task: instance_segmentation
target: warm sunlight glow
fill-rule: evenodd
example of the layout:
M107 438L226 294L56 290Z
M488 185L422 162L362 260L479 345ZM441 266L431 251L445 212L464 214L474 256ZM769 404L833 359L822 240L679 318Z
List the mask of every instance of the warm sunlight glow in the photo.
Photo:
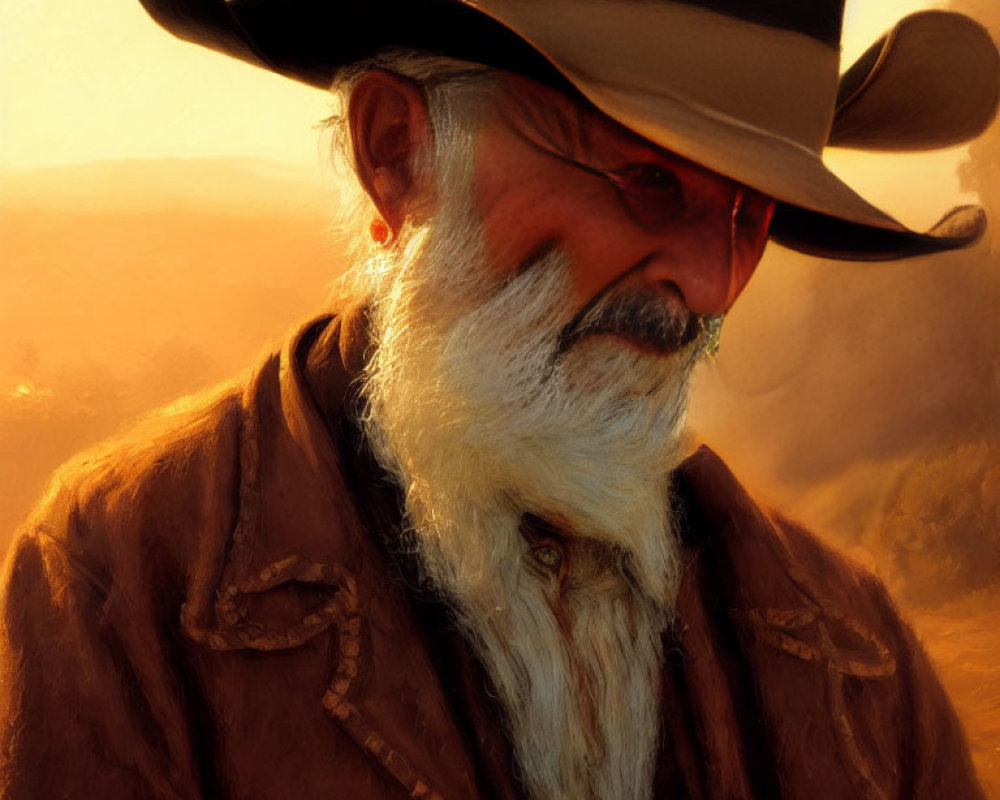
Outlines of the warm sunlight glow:
M137 0L92 0L83 4L43 0L30 3L6 3L0 11L0 107L4 108L1 157L6 166L19 167L85 162L98 159L220 156L265 158L297 162L317 163L314 124L329 113L324 93L173 38L152 21Z

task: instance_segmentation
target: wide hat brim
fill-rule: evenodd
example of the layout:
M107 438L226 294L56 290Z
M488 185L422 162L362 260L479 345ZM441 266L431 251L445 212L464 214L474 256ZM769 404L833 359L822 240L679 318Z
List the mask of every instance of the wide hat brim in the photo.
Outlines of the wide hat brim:
M771 238L792 249L833 259L889 260L967 246L982 236L986 216L976 207L955 208L928 232L913 232L857 194L823 164L824 145L898 151L928 149L959 144L979 134L995 116L1000 92L1000 58L988 33L975 21L953 12L927 11L903 19L841 76L837 71L837 50L794 32L734 18L679 2L640 3L605 0L429 0L141 0L153 17L176 35L318 87L327 88L339 68L371 57L387 47L415 48L515 72L582 95L609 116L654 143L776 198Z

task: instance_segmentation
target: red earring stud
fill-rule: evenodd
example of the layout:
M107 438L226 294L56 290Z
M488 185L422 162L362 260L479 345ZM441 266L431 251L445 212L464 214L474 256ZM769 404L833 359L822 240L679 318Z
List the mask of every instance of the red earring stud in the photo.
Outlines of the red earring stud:
M386 222L379 218L375 218L370 225L370 233L374 241L383 245L388 242L390 235L390 231Z

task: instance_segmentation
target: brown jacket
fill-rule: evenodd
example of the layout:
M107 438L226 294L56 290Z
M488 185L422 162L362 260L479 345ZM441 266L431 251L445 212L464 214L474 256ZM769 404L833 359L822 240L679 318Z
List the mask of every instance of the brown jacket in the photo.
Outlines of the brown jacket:
M513 800L521 796L498 711L479 666L449 624L446 611L408 583L406 559L390 555L400 525L398 495L371 459L350 420L364 327L359 313L315 321L259 369L245 391L229 391L189 413L174 412L171 432L124 444L66 470L42 508L22 531L7 560L2 625L3 746L0 782L7 798L216 798ZM682 466L674 490L683 512L685 573L676 628L665 636L663 732L655 795L665 799L980 798L960 726L920 647L893 608L881 584L792 525L757 508L716 456L704 448Z

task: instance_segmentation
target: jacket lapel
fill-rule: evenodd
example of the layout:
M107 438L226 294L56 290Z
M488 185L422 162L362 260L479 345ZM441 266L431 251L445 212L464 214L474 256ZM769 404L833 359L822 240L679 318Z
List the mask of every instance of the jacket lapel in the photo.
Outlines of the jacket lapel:
M677 602L676 627L665 647L663 717L666 744L661 750L659 772L666 773L672 763L676 774L670 781L670 788L691 800L749 800L754 797L748 782L747 749L734 689L739 690L738 671L733 671L734 659L725 636L721 636L717 616L726 612L716 587L712 586L710 565L700 548L685 544L682 551L685 568ZM665 774L658 776L658 783L669 779Z
M358 416L356 391L341 392L336 375L341 364L348 374L359 374L366 357L361 343L369 342L365 307L345 318L345 331L332 330L311 349L305 372L310 392L335 439L335 450L350 467L343 472L367 540L379 548L379 562L391 572L391 586L401 589L400 596L392 601L392 609L406 608L422 651L412 656L429 660L430 668L443 692L450 727L455 728L466 749L464 756L470 758L480 796L469 789L452 797L481 797L485 800L519 800L521 796L514 780L513 760L501 718L502 713L483 669L452 622L448 609L434 596L429 596L417 588L419 580L414 559L397 551L402 535L402 497L398 487L377 463L354 421ZM439 762L446 771L459 766L447 753ZM330 400L342 396L340 403Z
M337 344L356 320L349 315L318 320L303 329L278 356L265 362L245 394L238 517L212 610L203 602L185 610L184 627L189 636L214 649L293 649L330 627L338 631L337 661L328 686L316 686L316 694L332 720L412 797L439 800L473 800L479 796L469 755L451 714L401 582L393 575L358 515L344 476L352 466L341 459L316 400L339 416L353 377L345 368ZM323 398L314 398L302 365L317 352L323 364Z
M720 676L697 655L689 659L693 672L706 675L691 695L705 721L719 716L718 685L728 692L730 706L703 735L708 763L723 766L714 776L722 780L709 796L767 798L821 796L884 800L894 754L880 760L879 747L860 748L854 725L869 726L870 720L852 720L848 691L858 691L862 681L882 681L896 672L895 658L865 620L879 619L865 591L859 590L861 575L805 532L757 507L714 453L704 447L684 464L678 475L679 493L684 499L684 515L699 544L700 591L690 593L681 618L692 622L705 615L704 634L696 635L697 625L688 629L688 650L708 656L722 668ZM726 740L727 732L738 734L738 747Z

